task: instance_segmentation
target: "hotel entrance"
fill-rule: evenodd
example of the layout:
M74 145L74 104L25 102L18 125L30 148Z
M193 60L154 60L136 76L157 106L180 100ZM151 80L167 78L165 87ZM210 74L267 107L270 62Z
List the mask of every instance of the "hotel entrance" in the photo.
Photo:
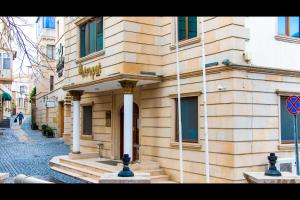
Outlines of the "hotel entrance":
M133 136L132 153L133 156L132 161L136 161L139 160L139 109L137 104L135 103L133 103L133 133L132 131ZM122 106L120 110L120 159L122 159L124 146L124 106Z

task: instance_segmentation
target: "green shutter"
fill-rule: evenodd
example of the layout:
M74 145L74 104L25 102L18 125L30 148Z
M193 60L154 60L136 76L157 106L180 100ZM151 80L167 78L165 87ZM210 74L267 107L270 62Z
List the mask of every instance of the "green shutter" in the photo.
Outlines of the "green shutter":
M99 17L96 22L96 28L97 26L96 35L97 33L96 37L97 37L96 51L102 50L103 48L103 17Z
M197 36L197 16L189 16L188 19L188 37L189 39Z
M179 16L178 19L178 40L182 40L186 39L186 17L184 16Z
M96 47L95 46L95 22L91 22L89 25L90 29L89 30L89 36L90 36L89 40L90 50L89 48L89 53L91 53L95 52Z
M81 27L80 36L80 56L83 57L86 55L86 46L85 39L86 35L85 37L86 31L86 25L84 25Z

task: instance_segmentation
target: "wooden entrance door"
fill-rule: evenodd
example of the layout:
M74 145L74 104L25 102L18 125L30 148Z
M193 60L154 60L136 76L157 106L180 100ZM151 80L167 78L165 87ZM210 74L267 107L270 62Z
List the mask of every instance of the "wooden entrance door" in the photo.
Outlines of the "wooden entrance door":
M58 107L60 107L59 112L59 124L60 136L63 137L64 129L64 102L60 102L60 106Z
M138 147L139 143L139 109L137 104L135 103L133 103L133 142L132 147L133 145L133 151L132 149L133 156L132 161L135 161L139 159ZM121 160L123 155L124 141L124 106L122 106L122 107L120 110L120 158Z

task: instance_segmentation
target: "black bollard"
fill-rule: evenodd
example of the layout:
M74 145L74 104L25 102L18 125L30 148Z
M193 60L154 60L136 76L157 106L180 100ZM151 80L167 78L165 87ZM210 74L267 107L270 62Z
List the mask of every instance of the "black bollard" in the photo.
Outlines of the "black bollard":
M130 158L128 154L124 154L122 159L123 161L123 168L118 174L119 177L133 177L134 175L134 174L129 168Z
M277 156L275 156L275 153L270 153L270 157L269 155L268 158L270 165L269 169L266 170L265 173L266 176L281 176L281 174L277 169L275 165L275 164L277 160Z

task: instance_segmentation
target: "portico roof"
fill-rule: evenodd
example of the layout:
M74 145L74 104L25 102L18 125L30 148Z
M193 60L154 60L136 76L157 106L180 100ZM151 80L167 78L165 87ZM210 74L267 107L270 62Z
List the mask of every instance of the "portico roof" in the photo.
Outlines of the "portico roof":
M114 75L106 77L101 79L88 82L75 84L75 83L67 85L63 87L63 90L67 91L74 90L82 90L86 92L99 92L113 90L117 89L121 89L121 85L120 85L119 81L126 80L138 81L137 86L155 83L161 82L162 81L162 77L157 75L147 75L127 74L116 74L118 75Z

